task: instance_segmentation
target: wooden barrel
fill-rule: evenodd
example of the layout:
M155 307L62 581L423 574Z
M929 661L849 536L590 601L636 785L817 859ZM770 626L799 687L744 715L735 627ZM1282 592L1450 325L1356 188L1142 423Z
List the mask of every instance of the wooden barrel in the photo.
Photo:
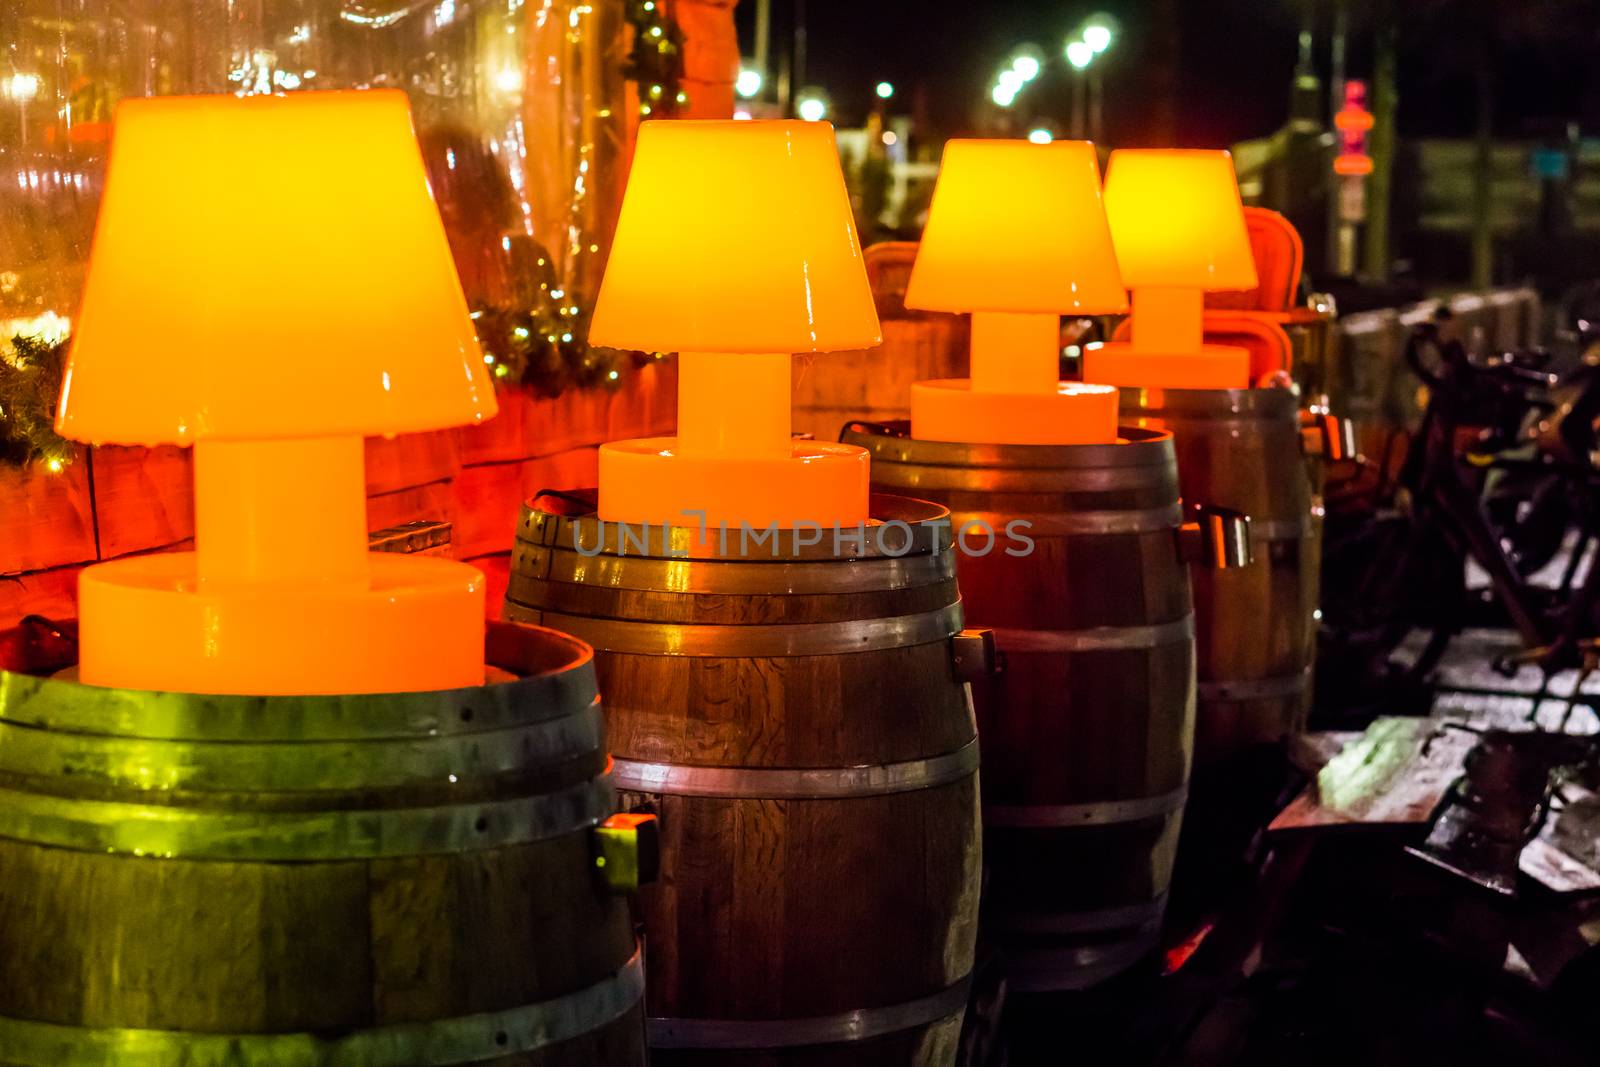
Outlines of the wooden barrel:
M1195 750L1197 770L1220 766L1302 730L1309 706L1311 669L1314 661L1321 527L1304 459L1297 393L1285 388L1230 390L1122 389L1122 413L1125 423L1173 433L1183 495L1249 514L1254 562L1238 569L1193 572L1199 676Z
M661 816L662 881L640 893L648 969L649 1030L653 1064L951 1065L973 960L980 867L976 736L967 691L953 659L961 615L945 509L915 501L873 498L874 525L853 531L783 531L751 541L732 529L725 544L692 528L652 526L648 537L593 517L593 495L536 498L521 517L507 597L507 615L565 629L595 646L619 785Z
M870 449L874 486L947 504L963 543L958 557L963 601L972 624L992 629L1005 665L1000 675L972 683L982 742L986 885L983 909L985 934L1001 950L1010 986L1026 992L1086 988L1128 967L1156 947L1187 789L1193 726L1195 657L1189 580L1180 545L1183 522L1171 434L1133 429L1117 444L1069 446L984 445L912 440L904 423L881 426L858 423L847 429L843 439ZM1016 531L1031 539L1031 549L1015 542Z
M336 1067L643 1065L642 965L627 906L595 864L599 856L627 857L600 824L614 811L590 649L572 638L542 629L493 623L487 641L492 684L462 690L334 697L248 697L146 692L83 686L70 680L0 672L0 1062L11 1067Z

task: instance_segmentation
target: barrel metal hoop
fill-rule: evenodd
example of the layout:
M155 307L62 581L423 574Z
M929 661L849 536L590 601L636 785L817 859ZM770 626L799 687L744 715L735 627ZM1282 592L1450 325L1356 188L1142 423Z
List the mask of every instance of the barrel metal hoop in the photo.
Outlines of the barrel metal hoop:
M571 549L591 558L607 555L645 557L671 560L718 559L760 562L836 561L854 559L891 558L941 553L952 546L946 508L930 502L874 492L869 499L869 518L861 523L826 527L813 523L796 528L721 528L698 525L695 514L683 513L684 526L602 520L593 514L559 515L525 504L515 534L518 542Z
M1297 673L1256 679L1214 680L1197 683L1197 697L1202 700L1225 701L1272 699L1303 695L1311 681L1310 668Z
M599 753L604 742L598 698L580 713L487 732L401 739L332 740L248 742L144 739L44 729L0 720L0 774L108 783L132 790L193 790L203 792L316 792L376 789L476 780Z
M958 533L973 524L986 524L991 530L1004 531L1013 523L1026 523L1020 531L1035 537L1086 535L1107 535L1167 531L1180 527L1184 519L1181 503L1174 502L1166 506L1135 510L1102 510L1040 514L1026 514L994 512L952 512L952 520Z
M1191 420L1203 420L1207 422L1234 421L1250 424L1277 421L1293 422L1297 430L1298 396L1294 390L1273 388L1203 389L1170 389L1151 388L1138 390L1126 389L1120 396L1123 423L1150 428L1153 421L1159 428L1171 430L1171 424Z
M1046 630L994 629L997 646L1006 653L1038 653L1081 652L1151 648L1188 641L1194 637L1194 621L1192 614L1167 623L1148 625L1116 627L1109 626L1077 630Z
M147 691L84 685L76 681L0 672L0 720L61 731L167 740L263 742L435 737L444 734L471 734L572 715L589 707L597 694L592 652L567 636L491 620L486 629L487 663L520 676L514 680L444 691L294 696L257 696ZM540 671L539 664L553 649L569 661L560 668Z
M650 558L635 556L584 556L564 548L534 545L519 541L514 545L508 597L523 603L530 602L527 586L533 580L586 585L607 590L622 589L675 594L786 595L826 595L906 590L935 584L955 577L955 557L950 553L866 559L844 567L839 559L804 562L753 562Z
M648 1021L649 1044L656 1049L778 1049L861 1041L934 1023L962 1013L967 1005L970 974L945 990L911 1001L881 1007L857 1009L832 1015L803 1018L726 1020L651 1017Z
M966 467L884 463L873 466L874 482L910 494L928 491L978 491L1004 493L1104 492L1177 487L1173 465L1160 463L1137 466L1086 469L1054 468Z
M1072 445L1002 444L933 441L911 438L909 419L879 425L847 424L840 436L842 442L863 447L871 454L874 476L900 466L916 468L995 469L1014 471L1119 469L1171 465L1175 456L1172 436L1166 431L1119 425L1116 442Z
M1253 542L1268 542L1291 541L1304 539L1312 536L1312 525L1309 516L1300 518L1264 519L1250 518L1250 537Z
M1186 802L1188 790L1186 785L1167 793L1145 798L1066 805L984 805L983 821L986 826L1013 828L1063 828L1120 824L1143 821L1169 815L1181 810Z
M1151 900L1125 905L1095 909L1054 912L1019 912L1003 911L985 916L985 923L993 930L1014 933L1061 935L1096 933L1132 929L1140 932L1159 931L1167 903L1167 893L1163 892Z
M1002 948L1001 955L1006 965L1008 987L1021 992L1052 992L1088 989L1135 965L1159 945L1159 929L1139 933L1134 937L1104 944L1022 949Z
M890 764L835 768L760 768L695 766L614 759L614 776L618 788L652 794L750 799L829 799L893 794L933 788L968 777L978 770L980 759L976 738L956 751L930 758Z
M663 623L593 618L549 612L508 600L505 609L510 618L540 623L572 634L604 652L639 655L712 657L791 657L845 654L907 647L948 640L962 630L962 609L959 601L933 611L899 616L821 623L738 625Z
M24 1067L272 1067L425 1067L485 1063L542 1049L591 1032L618 1020L642 1001L645 974L638 949L622 968L592 985L557 998L496 1012L355 1030L334 1037L311 1033L227 1034L142 1029L88 1028L0 1017L0 1045L5 1061Z
M89 852L203 860L281 862L383 858L473 851L550 839L592 827L615 811L615 790L609 774L556 792L508 800L413 808L305 811L219 811L215 809L83 799L0 788L0 836L25 843Z

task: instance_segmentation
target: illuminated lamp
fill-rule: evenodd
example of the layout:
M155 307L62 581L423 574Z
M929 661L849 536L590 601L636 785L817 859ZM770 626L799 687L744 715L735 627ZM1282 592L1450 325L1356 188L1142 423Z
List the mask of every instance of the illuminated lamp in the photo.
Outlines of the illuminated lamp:
M907 308L972 313L970 378L918 382L911 387L912 435L921 439L993 443L1058 444L1108 442L1116 439L1118 400L1115 388L1060 381L1060 316L1117 312L1126 308L1126 297L1103 207L1098 162L1093 145L1085 141L953 140L946 145L927 224L905 295Z
M193 445L196 551L127 558L91 566L80 577L81 681L123 688L282 695L439 689L482 684L484 585L478 570L452 560L368 553L363 436L435 429L489 418L497 407L423 167L404 93L377 91L132 99L118 105L108 176L57 417L62 435L94 444Z
M819 121L650 121L642 124L613 246L593 314L590 342L616 347L680 353L677 436L613 442L599 450L599 518L631 523L770 525L860 523L867 515L868 459L859 447L791 438L791 354L861 349L882 341L831 127Z
M1132 291L1131 343L1110 343L1085 352L1084 380L1131 387L1200 388L1241 388L1249 386L1249 354L1241 347L1203 344L1203 299L1206 291L1252 289L1258 284L1231 156L1225 151L1155 150L1119 150L1112 153L1106 180L1106 210L1123 278Z

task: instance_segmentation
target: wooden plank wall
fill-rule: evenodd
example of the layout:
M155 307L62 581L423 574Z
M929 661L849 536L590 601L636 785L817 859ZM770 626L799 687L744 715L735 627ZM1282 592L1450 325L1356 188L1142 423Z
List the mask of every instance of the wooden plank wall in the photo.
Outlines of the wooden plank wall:
M495 614L503 594L509 549L522 500L542 489L593 485L596 473L595 448L602 441L672 432L675 423L676 363L668 361L644 365L620 389L575 391L554 399L539 399L517 391L500 394L501 414L482 426L367 440L368 529L377 530L417 520L446 521L453 524L452 555L481 567L490 578L489 608ZM192 475L187 449L106 447L83 450L63 471L0 469L0 630L27 615L75 617L76 576L87 564L125 556L193 547Z

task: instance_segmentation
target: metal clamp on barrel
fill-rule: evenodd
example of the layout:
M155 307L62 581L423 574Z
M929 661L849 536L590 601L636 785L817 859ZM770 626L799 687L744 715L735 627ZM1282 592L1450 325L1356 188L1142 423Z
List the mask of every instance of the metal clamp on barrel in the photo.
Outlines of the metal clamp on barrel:
M909 436L903 428L884 423L874 422L866 420L850 420L841 429L839 436L841 442L846 441L851 433L868 434L877 434L889 437L898 437L903 438Z
M1194 519L1183 524L1178 531L1180 553L1185 562L1209 566L1215 569L1227 569L1246 566L1252 562L1250 518L1241 512L1212 505L1198 505L1193 509Z
M954 673L959 680L967 682L975 681L998 674L1004 669L1003 657L998 648L993 629L967 628L962 630L951 639Z
M1299 416L1302 452L1307 456L1316 457L1328 463L1352 460L1357 455L1353 421L1331 414L1325 406L1313 405L1300 411Z
M660 870L660 839L658 818L653 814L633 812L613 815L595 829L595 865L604 882L615 893L630 893L657 880Z

